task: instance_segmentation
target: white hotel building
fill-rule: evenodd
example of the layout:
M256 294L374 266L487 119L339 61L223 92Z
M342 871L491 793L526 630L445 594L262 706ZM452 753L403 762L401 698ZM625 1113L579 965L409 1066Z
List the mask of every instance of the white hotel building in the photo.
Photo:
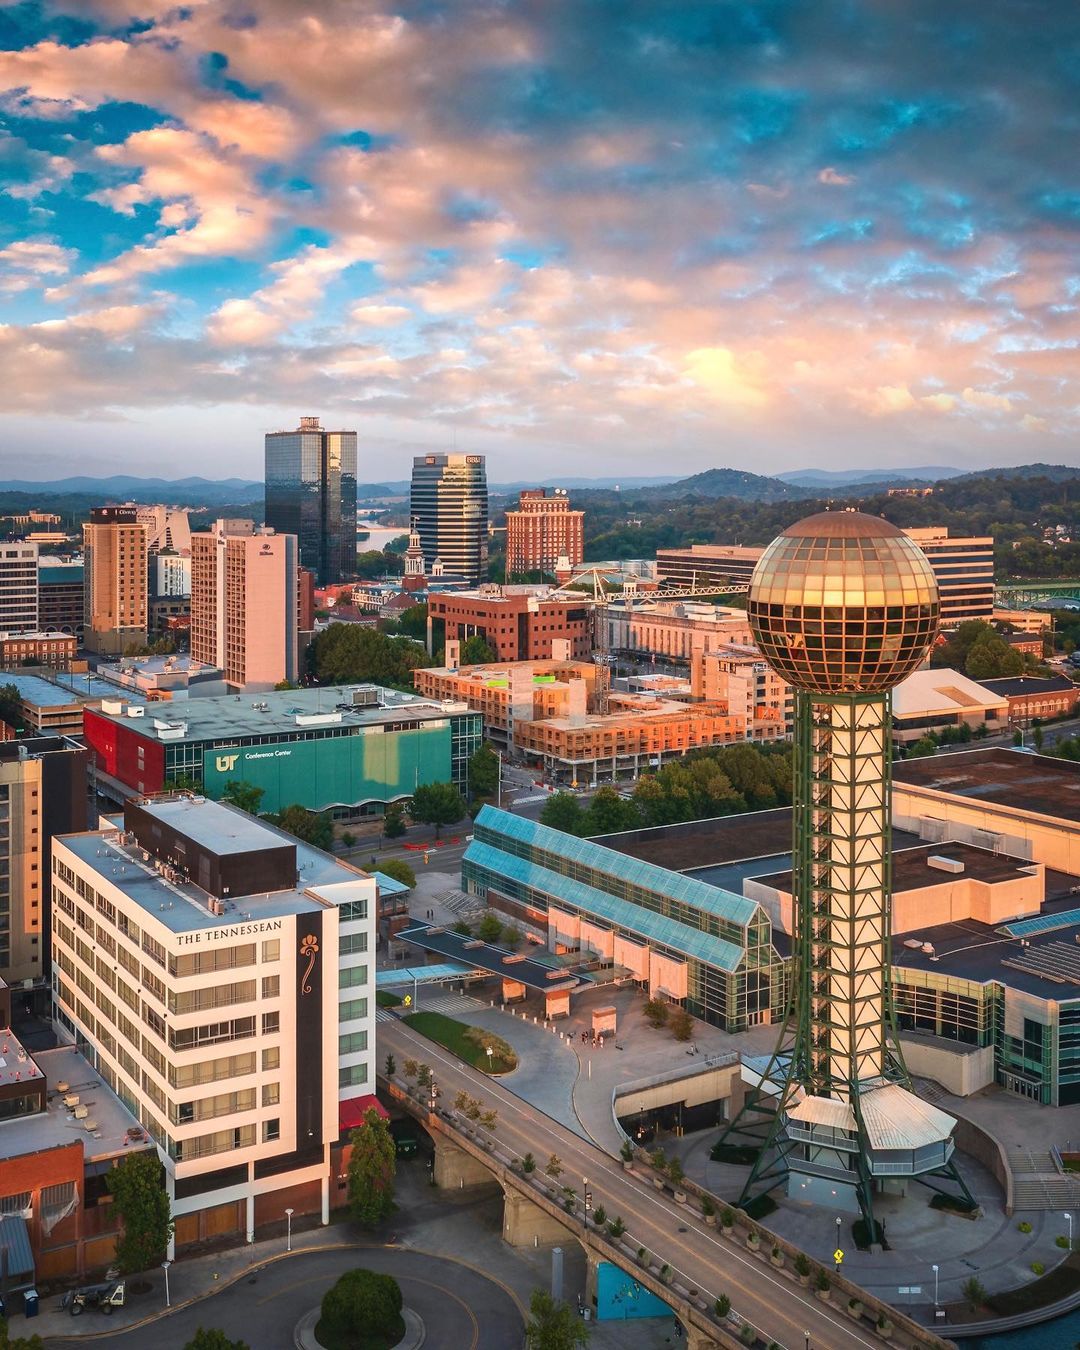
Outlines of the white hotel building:
M229 1233L251 1237L256 1226L282 1218L286 1207L327 1220L340 1188L342 1118L353 1118L375 1086L374 996L376 881L355 869L226 804L184 795L126 803L123 826L53 840L53 980L55 1021L61 1034L71 1038L155 1140L164 1163L176 1226L175 1247Z

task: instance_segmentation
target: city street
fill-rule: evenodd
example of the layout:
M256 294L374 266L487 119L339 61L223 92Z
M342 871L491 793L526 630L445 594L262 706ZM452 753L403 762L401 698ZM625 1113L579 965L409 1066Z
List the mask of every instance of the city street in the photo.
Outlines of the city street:
M459 1090L465 1090L499 1113L495 1137L519 1156L531 1151L539 1161L556 1154L564 1170L560 1180L580 1191L587 1177L596 1208L602 1204L608 1215L621 1217L632 1240L672 1266L678 1281L705 1293L710 1301L726 1292L735 1310L771 1339L792 1350L810 1333L812 1344L822 1350L842 1350L873 1344L873 1338L844 1317L706 1226L696 1211L674 1205L670 1198L628 1173L609 1154L519 1100L493 1080L473 1070L396 1019L379 1025L380 1056L391 1050L400 1065L408 1059L420 1059L433 1067L444 1102L451 1102Z

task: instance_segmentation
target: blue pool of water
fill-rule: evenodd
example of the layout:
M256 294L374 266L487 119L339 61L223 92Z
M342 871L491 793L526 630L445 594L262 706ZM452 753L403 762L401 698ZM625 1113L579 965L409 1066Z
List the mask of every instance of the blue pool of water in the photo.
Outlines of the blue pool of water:
M1060 1318L1016 1331L982 1337L965 1338L957 1340L956 1344L963 1350L1071 1350L1080 1345L1080 1309Z

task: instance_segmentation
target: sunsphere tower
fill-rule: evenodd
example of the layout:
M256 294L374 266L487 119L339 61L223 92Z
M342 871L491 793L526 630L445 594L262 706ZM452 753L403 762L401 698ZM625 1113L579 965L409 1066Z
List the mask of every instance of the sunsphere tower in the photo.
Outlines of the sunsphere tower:
M954 1119L913 1095L894 1034L890 989L890 692L921 663L938 630L939 598L934 573L924 555L902 531L883 519L849 511L814 515L789 527L765 550L752 575L747 606L749 622L766 660L796 691L795 707L792 986L784 1032L771 1059L745 1063L749 1110L774 1113L742 1200L787 1180L790 1195L862 1212L872 1227L874 1187L902 1190L908 1177L948 1176L963 1187L952 1164ZM741 1116L728 1133L747 1131Z

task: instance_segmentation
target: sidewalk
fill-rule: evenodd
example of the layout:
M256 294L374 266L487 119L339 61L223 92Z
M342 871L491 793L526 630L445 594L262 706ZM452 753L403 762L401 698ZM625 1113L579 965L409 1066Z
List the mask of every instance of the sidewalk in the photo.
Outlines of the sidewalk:
M90 1338L108 1336L150 1322L166 1314L165 1273L160 1269L130 1278L151 1283L151 1291L129 1298L125 1306L106 1316L91 1308L76 1317L59 1308L60 1294L41 1299L39 1317L29 1320L17 1318L11 1328L13 1334L37 1334L44 1338ZM172 1263L168 1271L169 1309L174 1311L253 1275L258 1269L286 1255L287 1237L282 1236ZM293 1230L292 1251L334 1249L364 1245L346 1238L346 1225L333 1223L306 1231Z

